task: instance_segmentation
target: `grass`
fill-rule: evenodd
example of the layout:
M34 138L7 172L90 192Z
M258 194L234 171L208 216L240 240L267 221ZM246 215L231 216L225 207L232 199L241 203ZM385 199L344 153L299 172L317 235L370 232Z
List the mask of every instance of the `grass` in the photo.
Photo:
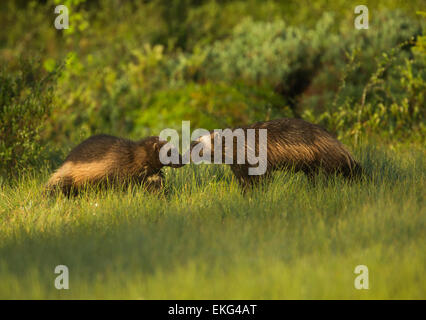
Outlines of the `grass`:
M188 166L166 172L169 195L155 196L136 188L123 192L103 192L86 194L71 200L61 197L53 199L43 199L41 189L48 176L47 170L0 185L0 299L111 299L216 299L422 299L426 298L425 263L425 180L426 164L424 150L391 151L369 146L355 152L365 168L372 173L372 181L349 184L337 177L330 182L312 186L302 174L278 173L271 182L246 195L242 194L229 169L214 165ZM61 264L69 267L69 290L56 290L54 267ZM369 290L354 289L355 267L362 264L369 268Z

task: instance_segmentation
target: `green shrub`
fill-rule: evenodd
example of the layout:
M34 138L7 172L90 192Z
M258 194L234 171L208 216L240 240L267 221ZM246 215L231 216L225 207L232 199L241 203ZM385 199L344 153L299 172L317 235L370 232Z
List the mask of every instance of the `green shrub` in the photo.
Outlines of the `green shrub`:
M323 66L314 79L310 87L300 100L300 110L311 110L317 115L325 111L331 111L337 105L333 104L340 79L344 76L348 64L347 52L356 52L356 67L351 69L350 73L346 75L345 86L341 90L338 103L343 103L349 96L352 100L351 104L360 101L366 84L377 68L376 58L405 42L421 34L420 22L399 11L381 11L371 15L369 30L356 30L353 26L353 18L343 22L339 31L339 45L330 47L322 59ZM412 59L411 45L407 45L394 53L392 65L404 65L406 57ZM395 83L398 87L399 78L398 74L392 74L387 71L382 76L383 80ZM374 102L377 96L367 95L367 102ZM392 101L382 101L386 104Z
M402 140L425 141L426 128L424 124L426 99L425 95L426 89L426 62L421 56L417 59L405 59L401 61L400 52L405 46L405 42L376 59L376 70L365 83L361 96L358 100L352 96L342 94L343 90L339 91L335 101L341 100L341 103L335 103L326 111L317 116L312 111L308 110L303 114L305 118L319 123L337 133L341 138L346 137L353 138L357 144L360 136L364 134L380 136L390 141ZM355 64L353 56L349 64L349 69L354 69L350 66L356 64L355 68L360 63ZM346 87L346 79L342 78L341 90Z
M192 130L199 128L209 129L230 127L243 125L258 120L262 120L277 117L276 111L281 105L280 116L284 115L291 116L291 110L284 108L282 98L269 89L256 86L249 87L243 84L230 85L225 83L215 82L208 82L203 84L189 83L185 86L170 89L160 90L153 94L140 109L134 111L135 131L139 136L153 133L158 134L162 129L170 127L180 130L182 120L190 120Z
M105 65L101 57L103 51L80 58L74 51L68 54L65 65L58 82L55 98L58 106L53 113L50 131L52 138L57 137L56 133L61 132L59 139L65 137L67 141L75 143L93 134L102 132L119 135L128 135L134 129L134 113L140 111L153 94L167 84L163 64L165 59L162 45L152 46L147 44L141 48L132 50L126 55L118 65Z
M418 58L425 62L426 64L426 11L420 11L416 13L423 18L423 34L417 38L417 40L416 44L414 48L414 53L418 55Z
M46 74L39 63L26 61L22 62L18 70L9 70L3 68L0 72L0 165L0 175L4 177L11 175L15 175L25 169L30 168L47 157L47 153L46 144L42 136L42 130L46 123L53 107L52 103L53 99L53 87L52 83L55 73Z
M309 1L223 1L183 0L171 5L162 0L145 2L97 1L66 0L70 10L70 30L60 31L53 28L53 7L59 0L16 2L10 0L0 3L0 26L6 27L14 23L13 31L0 33L0 58L9 66L15 65L18 56L39 55L47 72L55 70L58 60L67 62L56 83L53 114L44 122L43 134L62 148L66 148L93 134L102 132L125 136L150 134L167 127L180 127L181 120L191 120L193 126L209 128L241 125L259 120L289 116L299 116L324 126L342 137L354 137L370 133L403 139L421 136L424 98L424 64L419 53L423 50L420 24L410 11L419 1L404 3L402 11L392 10L401 6L397 0L390 0L383 3L366 1L370 11L370 30L356 30L353 25L353 4L345 0L333 2L319 1L311 5ZM417 36L416 46L408 45L395 52L390 65L374 79L381 66L377 59L402 42ZM348 71L347 51L357 53Z
M207 52L202 71L205 78L210 79L219 79L231 82L237 80L243 81L250 85L268 85L285 98L287 103L293 110L294 115L298 117L295 98L306 89L320 67L321 57L329 46L337 41L335 34L330 34L333 20L331 15L325 14L318 22L314 28L309 30L288 25L282 20L277 20L270 22L255 22L251 19L247 19L235 27L230 37L222 41L218 41L205 49Z
M175 83L215 81L224 81L231 84L237 80L249 86L268 86L283 97L284 104L292 109L294 116L299 117L304 111L319 116L323 111L335 112L333 101L337 88L337 84L345 71L347 61L345 52L357 51L357 66L346 79L345 87L341 88L340 97L351 97L354 101L360 99L365 85L376 68L375 58L384 52L421 33L420 24L402 12L396 11L383 11L373 15L370 30L356 30L353 26L353 16L340 22L342 28L336 28L336 16L326 12L316 23L314 27L310 28L289 25L281 19L276 19L271 22L255 21L249 17L236 26L228 37L213 44L195 48L191 54L183 53L168 61L170 77ZM398 51L397 64L404 64L405 59L412 56L409 45ZM399 76L390 74L384 77L391 82L399 82ZM375 97L368 95L367 102L373 101Z

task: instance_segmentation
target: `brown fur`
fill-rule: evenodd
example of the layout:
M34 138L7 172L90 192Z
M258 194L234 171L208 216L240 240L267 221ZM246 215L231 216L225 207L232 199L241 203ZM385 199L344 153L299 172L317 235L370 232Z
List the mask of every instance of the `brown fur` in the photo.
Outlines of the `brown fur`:
M267 170L265 174L260 176L252 175L248 175L248 168L258 166L247 164L237 164L237 155L236 140L234 137L233 159L234 163L230 164L231 169L240 182L245 187L259 181L262 177L269 176L272 171L279 169L292 168L296 171L302 171L312 180L321 168L326 175L331 175L336 173L341 174L345 177L351 178L359 175L361 171L360 167L346 148L334 137L324 129L319 126L300 119L279 119L263 122L258 122L247 127L242 128L245 132L247 138L247 129L267 129ZM255 146L257 156L259 149L258 143L259 139L258 130L256 130L256 142ZM211 137L212 149L214 149L213 131ZM199 142L195 141L192 145L192 148ZM214 152L212 152L212 160L213 162ZM245 146L245 152L247 152L247 146Z
M163 166L159 159L159 152L162 146L168 142L160 141L158 137L148 137L137 142L108 135L95 135L84 141L73 149L67 157L61 167L56 170L47 183L47 187L49 191L61 190L65 195L76 194L85 186L90 185L113 185L126 186L130 183L144 184L151 190L158 190L162 188L163 184L163 176L161 170ZM179 167L182 165L171 165L174 167Z

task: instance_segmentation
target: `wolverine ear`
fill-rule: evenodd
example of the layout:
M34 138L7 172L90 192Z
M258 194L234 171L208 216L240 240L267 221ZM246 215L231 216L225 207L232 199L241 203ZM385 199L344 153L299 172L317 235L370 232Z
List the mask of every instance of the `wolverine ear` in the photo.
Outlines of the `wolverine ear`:
M162 140L158 139L155 143L154 141L153 147L155 151L160 152L161 148L169 142L166 140Z

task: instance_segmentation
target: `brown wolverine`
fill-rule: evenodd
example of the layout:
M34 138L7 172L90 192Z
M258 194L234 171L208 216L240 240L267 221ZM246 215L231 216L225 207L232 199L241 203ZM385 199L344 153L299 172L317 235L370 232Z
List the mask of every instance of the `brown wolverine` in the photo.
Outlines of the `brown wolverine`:
M84 141L73 149L67 157L61 167L56 170L49 180L47 186L48 191L53 192L60 189L66 195L76 195L81 188L87 185L118 185L125 186L131 183L145 184L149 190L159 190L163 185L163 176L161 170L164 165L160 162L159 155L160 150L167 142L159 139L159 137L151 136L136 142L130 140L102 134L93 136ZM177 167L181 167L183 164L171 164L167 166Z
M242 150L243 154L247 156L248 152L248 145L245 139L243 148L237 146L236 138L232 139L231 162L226 162L230 165L231 169L244 188L258 181L263 177L269 176L272 171L279 169L292 168L296 171L303 171L312 181L321 168L325 174L329 175L337 173L349 178L360 176L361 168L346 148L339 141L323 128L300 119L277 119L269 121L260 122L241 128L247 138L248 129L254 129L255 137L254 149L255 155L259 154L259 129L267 129L266 150L266 167L263 175L249 175L249 169L256 166L248 163L237 163L237 152ZM211 161L214 161L214 147L216 132L210 132L210 134L201 137L191 144L191 156L193 152L203 155L203 150L208 150L210 145ZM222 136L222 160L225 164L226 157L225 143ZM198 146L196 151L193 149Z

